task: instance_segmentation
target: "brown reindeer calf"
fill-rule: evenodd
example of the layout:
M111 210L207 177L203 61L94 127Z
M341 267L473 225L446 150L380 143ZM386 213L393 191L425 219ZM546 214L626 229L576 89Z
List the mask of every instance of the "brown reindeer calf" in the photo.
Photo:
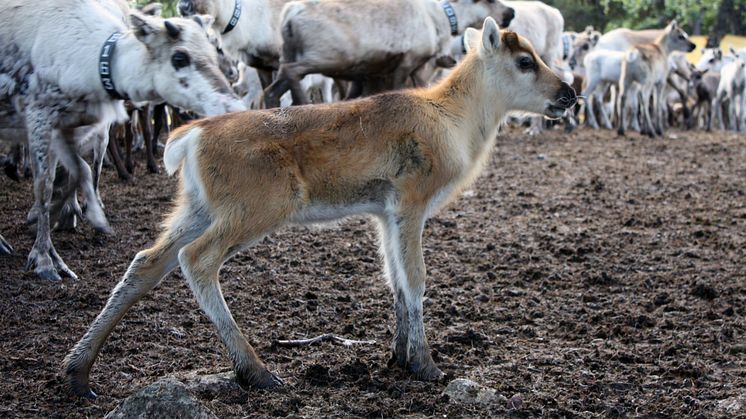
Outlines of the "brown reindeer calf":
M431 88L388 93L356 101L237 113L197 121L174 132L164 150L165 169L172 174L181 166L181 189L175 210L166 223L165 230L152 248L139 252L91 327L65 359L68 381L77 395L94 397L89 387L89 371L107 336L128 310L176 266L180 266L202 309L214 324L230 355L240 384L263 388L278 386L283 382L268 370L237 326L226 304L219 285L219 271L225 260L288 223L322 222L356 214L370 214L377 218L386 273L394 295L397 322L392 354L395 363L410 370L418 379L435 380L443 376L431 357L426 341L423 319L423 299L426 273L421 244L424 221L477 175L495 144L498 126L508 111L521 110L557 118L576 103L576 93L543 63L526 40L511 32L500 32L493 18L486 18L482 33L470 28L466 41L472 52L443 82Z

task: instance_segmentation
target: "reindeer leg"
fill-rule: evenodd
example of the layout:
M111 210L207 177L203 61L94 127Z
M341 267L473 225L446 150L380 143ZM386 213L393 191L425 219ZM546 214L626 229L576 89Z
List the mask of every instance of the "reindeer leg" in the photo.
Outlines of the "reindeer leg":
M379 224L379 234L381 238L381 247L380 251L383 256L385 270L389 284L393 291L396 322L396 328L392 345L392 356L388 363L389 368L395 365L405 369L407 362L407 355L409 323L406 301L404 295L404 287L406 283L406 274L400 270L402 262L396 258L401 258L398 242L398 229L394 220L388 220L384 218Z
M142 115L140 119L140 127L144 140L145 150L147 162L147 168L150 173L158 173L159 171L158 165L154 153L154 147L153 145L156 140L153 136L153 126L151 117L153 106L149 104L141 111Z
M208 222L206 215L187 206L177 209L168 222L168 226L153 247L138 253L121 280L113 290L104 308L92 323L86 333L68 354L63 363L68 383L73 393L81 397L92 398L97 397L88 384L90 371L106 339L129 309L133 305L157 285L160 280L178 265L178 251L194 240L206 229Z
M398 212L398 214L387 214L384 219L384 228L390 231L384 235L384 240L389 236L389 246L394 254L391 261L398 273L391 281L406 280L397 285L402 294L397 293L397 300L403 297L406 308L407 330L407 349L406 364L408 368L418 379L430 381L441 379L444 375L434 362L430 353L425 334L423 318L423 300L425 288L425 279L426 271L421 247L422 233L425 219L424 210L415 209ZM395 337L394 347L397 351L399 343ZM397 317L402 310L397 308ZM396 356L398 361L399 356L397 352Z
M282 385L282 380L276 375L270 372L258 356L235 322L225 301L219 283L219 270L225 260L232 256L232 252L245 243L255 243L265 235L267 230L255 226L242 234L240 238L228 232L235 232L235 227L242 222L235 220L229 221L215 220L203 235L180 251L179 260L182 271L200 306L215 326L222 341L227 348L233 363L239 384L245 387L270 388Z
M14 250L13 249L11 245L0 235L0 255L8 255L12 254Z
M60 273L77 280L77 277L65 264L54 248L51 238L49 212L52 194L57 158L51 151L51 144L60 133L53 128L54 116L50 114L50 107L36 103L32 98L27 105L26 112L26 122L28 133L29 149L34 177L34 188L35 208L37 216L36 229L36 239L27 260L26 269L33 268L35 273L42 278L53 281L61 281Z
M122 128L114 124L110 129L110 137L107 148L112 161L117 171L119 178L126 183L132 182L133 179L131 175L126 169L123 162L120 149L117 140L119 136L111 134L116 132Z

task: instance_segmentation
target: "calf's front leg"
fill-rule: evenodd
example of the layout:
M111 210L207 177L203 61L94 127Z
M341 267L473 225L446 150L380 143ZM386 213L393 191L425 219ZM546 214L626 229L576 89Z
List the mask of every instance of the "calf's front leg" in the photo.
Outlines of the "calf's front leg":
M423 302L426 272L421 244L423 227L425 219L424 210L410 210L386 217L383 222L389 234L384 234L383 238L391 260L386 261L392 265L397 274L391 279L395 294L397 317L397 332L394 342L394 354L398 362L403 356L401 352L402 348L403 333L402 329L406 329L406 357L405 366L416 378L429 381L441 379L444 375L434 362L430 353L425 334L423 316ZM398 320L402 315L402 321Z

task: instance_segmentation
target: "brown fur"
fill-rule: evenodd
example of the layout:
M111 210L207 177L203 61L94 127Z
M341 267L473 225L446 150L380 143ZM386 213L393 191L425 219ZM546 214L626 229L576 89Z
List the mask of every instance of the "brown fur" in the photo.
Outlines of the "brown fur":
M182 271L205 313L213 321L231 356L240 383L266 388L280 384L280 380L266 368L233 320L218 285L218 271L227 258L285 224L324 221L355 213L373 213L379 222L385 266L395 298L396 324L392 361L414 373L417 378L430 380L442 377L428 350L422 317L422 301L425 285L425 269L421 239L425 219L477 174L493 146L498 123L514 105L515 97L501 98L502 86L484 85L495 78L507 84L515 77L541 99L521 110L535 111L547 101L574 106L574 93L540 60L529 76L514 61L527 54L538 59L528 43L510 32L498 33L494 21L489 17L479 51L472 53L442 82L433 88L383 94L356 101L229 114L192 123L172 133L165 153L167 171L176 170L174 156L183 151L182 186L176 209L155 247L139 253L94 324L66 359L68 377L76 394L89 394L88 372L107 335L127 309L174 267L177 250ZM499 47L493 37L501 36Z

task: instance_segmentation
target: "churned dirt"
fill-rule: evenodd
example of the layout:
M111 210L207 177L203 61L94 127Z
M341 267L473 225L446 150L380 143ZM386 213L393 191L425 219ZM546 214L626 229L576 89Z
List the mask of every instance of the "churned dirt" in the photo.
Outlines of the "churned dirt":
M426 330L436 360L450 378L470 378L508 398L487 406L461 405L441 395L446 383L414 382L403 372L386 368L394 321L391 296L380 271L374 224L365 218L352 218L325 229L299 227L285 228L227 263L221 274L223 290L234 317L270 367L287 381L283 390L225 393L202 401L219 416L364 416L581 416L733 417L746 414L746 140L736 134L670 131L668 139L620 138L609 132L582 130L570 135L556 131L531 139L515 128L503 134L483 175L456 201L427 223L424 241L428 278L425 306ZM0 178L0 232L15 246L16 255L0 258L0 416L47 417L101 417L136 390L166 375L193 372L208 374L231 369L227 353L178 271L132 309L107 342L92 372L92 386L100 397L92 403L69 396L58 373L64 355L85 332L135 253L153 243L177 183L164 175L147 175L141 162L135 185L122 184L111 169L105 170L102 194L116 237L97 237L88 225L53 235L55 247L81 280L50 284L22 270L33 240L23 222L31 202L31 182ZM346 349L329 343L305 348L272 348L272 340L311 337L325 333L378 342Z

